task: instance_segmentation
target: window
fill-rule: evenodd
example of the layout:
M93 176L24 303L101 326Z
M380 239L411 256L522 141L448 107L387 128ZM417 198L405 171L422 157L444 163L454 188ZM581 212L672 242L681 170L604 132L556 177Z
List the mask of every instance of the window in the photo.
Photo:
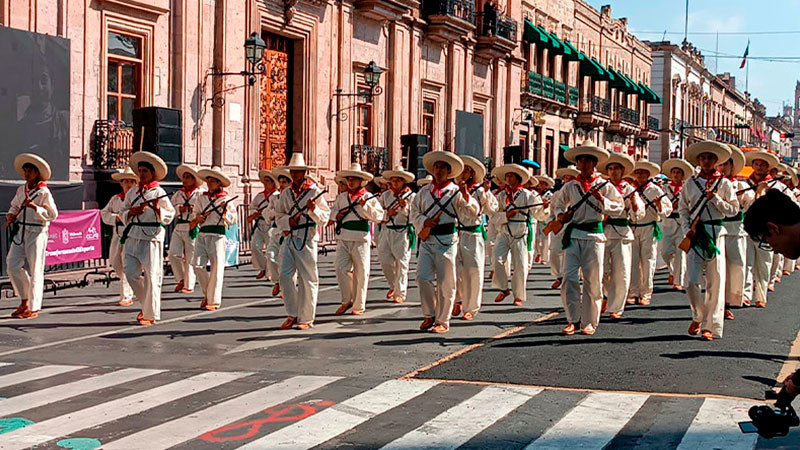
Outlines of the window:
M434 132L435 128L435 112L436 106L434 100L423 100L422 117L422 131L428 138L428 151L433 151L435 146L434 142L435 134Z
M121 120L127 123L132 123L132 113L133 109L141 106L142 82L142 39L114 32L108 32L107 81L107 120Z
M356 119L355 123L356 129L356 144L363 146L372 146L372 104L368 102L368 97L359 97L359 102L356 107ZM369 93L369 88L365 85L358 85L358 93L360 94Z

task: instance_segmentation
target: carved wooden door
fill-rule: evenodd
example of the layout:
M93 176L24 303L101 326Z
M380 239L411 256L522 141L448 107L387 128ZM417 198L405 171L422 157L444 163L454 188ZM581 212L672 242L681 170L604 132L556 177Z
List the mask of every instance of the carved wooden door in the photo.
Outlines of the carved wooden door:
M290 103L289 74L291 41L282 37L265 33L263 37L267 46L263 59L266 69L265 75L261 77L260 112L260 167L264 169L271 169L275 167L285 165L287 158L287 141L289 137Z

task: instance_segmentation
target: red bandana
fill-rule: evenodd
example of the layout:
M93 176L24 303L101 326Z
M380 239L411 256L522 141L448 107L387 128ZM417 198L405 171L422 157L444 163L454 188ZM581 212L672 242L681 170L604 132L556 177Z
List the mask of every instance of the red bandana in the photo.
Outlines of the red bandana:
M711 174L707 174L703 172L701 172L698 176L706 179L706 187L707 189L713 187L714 183L719 179L722 177L721 173L717 171L715 171Z
M363 187L361 187L355 192L356 193L348 192L349 199L350 197L350 202L354 201L362 195L368 191Z
M754 175L753 173L748 179L754 184L758 184L759 182L755 180ZM767 175L762 181L763 182L767 182L773 179L771 175Z
M295 188L295 184L293 183L291 184L291 188L296 196L297 196L302 192L311 187L311 186L313 182L307 178L303 180L303 181L298 188Z
M674 181L670 181L670 185L672 186L673 190L673 196L677 196L678 194L682 192L682 184L679 183L679 184L674 183Z
M584 192L588 192L590 190L592 182L593 182L601 176L595 173L590 176L591 177L586 178L580 173L575 179L580 183L582 188Z
M220 190L215 193L207 192L204 194L210 198L216 199L229 195L228 194L227 192L223 190Z
M124 199L126 195L124 192L123 192L116 194L117 198L118 196L119 198L124 200Z
M187 197L188 198L192 193L193 192L199 188L197 185L193 185L195 186L190 189L185 188L187 187L183 187L182 186L181 191L184 192L186 198Z
M270 190L265 190L263 193L265 198L269 198L273 192L274 193L276 190L277 189L272 189Z
M451 184L451 180L446 180L441 186L436 183L435 181L431 183L432 189L432 194L437 198L441 198L443 193L443 190Z
M627 186L629 184L623 179L622 178L618 184L612 183L616 188L620 194L624 195L624 193L623 188Z

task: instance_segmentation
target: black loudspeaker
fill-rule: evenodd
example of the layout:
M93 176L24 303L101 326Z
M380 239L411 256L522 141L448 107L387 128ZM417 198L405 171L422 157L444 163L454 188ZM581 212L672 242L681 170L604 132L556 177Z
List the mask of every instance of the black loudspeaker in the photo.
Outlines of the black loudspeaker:
M164 160L168 167L167 181L179 181L175 172L176 168L182 161L182 122L181 111L176 109L157 107L146 107L133 110L133 118L134 138L133 147L134 151L142 150L157 154Z
M422 163L422 159L428 150L428 136L423 134L410 134L408 135L402 135L400 139L402 149L401 164L410 172L415 174L418 179L425 177L427 174Z
M520 145L513 145L504 147L504 164L521 164L522 160L525 159L523 153L523 147Z

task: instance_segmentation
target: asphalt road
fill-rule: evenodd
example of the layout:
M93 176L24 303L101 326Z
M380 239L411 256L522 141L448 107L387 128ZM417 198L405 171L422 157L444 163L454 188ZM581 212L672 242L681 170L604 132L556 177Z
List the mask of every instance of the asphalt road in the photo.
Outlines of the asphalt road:
M107 289L100 285L48 295L40 318L30 321L0 319L0 430L0 449L15 448L192 448L544 448L792 448L798 434L772 442L739 433L736 423L774 381L785 362L798 329L793 299L800 273L784 279L766 310L739 310L735 321L726 323L725 338L706 343L686 336L690 316L685 294L663 291L665 275L659 274L653 306L631 308L620 323L602 323L595 337L559 335L565 321L547 269L537 265L530 278L527 305L493 304L496 291L487 289L485 307L472 323L455 318L447 335L426 334L416 329L421 319L415 281L406 304L396 305L385 300L386 284L375 261L365 317L332 315L340 302L330 254L320 261L322 283L317 325L309 332L276 330L286 314L279 299L269 297L269 284L254 280L254 271L247 267L227 270L222 310L211 312L198 310L200 295L164 294L162 322L148 329L135 325L136 309L116 307L116 286ZM15 309L14 301L2 299L0 317ZM175 286L170 280L164 287L166 293Z

